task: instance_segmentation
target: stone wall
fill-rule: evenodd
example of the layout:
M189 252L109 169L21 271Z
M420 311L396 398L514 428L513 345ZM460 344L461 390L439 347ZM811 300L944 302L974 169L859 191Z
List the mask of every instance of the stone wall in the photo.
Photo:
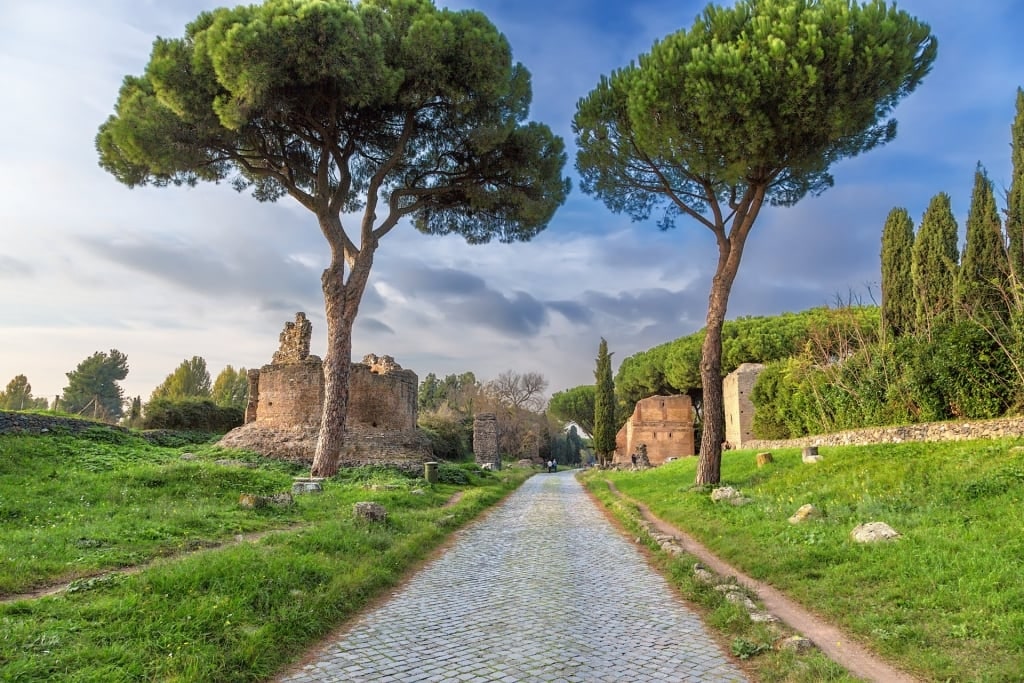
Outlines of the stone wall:
M255 421L269 428L288 428L300 425L319 425L322 407L324 386L322 362L317 356L285 364L271 364L261 367L256 381L250 385L250 395L257 395Z
M631 455L635 453L640 444L645 444L651 465L659 465L671 457L681 457L694 455L693 407L690 397L686 395L648 397L638 402L631 417L620 430L616 437L616 448L612 463L631 464Z
M494 467L500 467L500 455L498 451L498 440L497 417L495 413L480 413L475 416L473 431L473 450L476 464L490 464Z
M750 398L750 394L759 374L764 370L764 365L756 363L744 363L723 379L723 399L725 414L725 440L734 448L742 448L748 442L754 439L753 428L754 406Z
M352 424L380 430L407 430L416 429L418 410L418 377L413 371L403 369L389 356L377 356L370 354L364 358L362 363L353 363L350 376L350 393L348 417Z
M961 421L939 422L900 426L866 428L786 440L754 440L745 444L744 448L763 450L792 447L856 445L915 442L956 441L977 439L1018 438L1024 436L1024 416L980 421L967 422Z
M128 433L128 429L118 426L86 419L80 419L20 412L0 410L0 434L28 434L32 435L51 434L66 434L77 435L91 429L108 429Z

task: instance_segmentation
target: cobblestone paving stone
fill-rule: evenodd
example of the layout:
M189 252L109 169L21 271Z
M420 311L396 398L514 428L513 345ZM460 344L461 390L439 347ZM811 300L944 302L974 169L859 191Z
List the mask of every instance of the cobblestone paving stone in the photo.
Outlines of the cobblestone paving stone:
M724 681L747 681L710 638L697 617L679 601L666 581L649 567L640 553L610 525L569 471L535 475L482 521L458 533L451 547L378 608L359 617L340 639L314 655L314 661L280 679L282 683L342 682L543 682L558 683Z

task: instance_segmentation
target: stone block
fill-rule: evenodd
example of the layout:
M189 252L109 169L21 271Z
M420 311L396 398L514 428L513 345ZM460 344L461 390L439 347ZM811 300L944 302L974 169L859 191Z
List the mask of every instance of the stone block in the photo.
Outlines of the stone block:
M383 505L375 502L368 502L364 501L355 503L353 507L353 512L356 518L364 520L369 522L378 523L386 521L387 512Z

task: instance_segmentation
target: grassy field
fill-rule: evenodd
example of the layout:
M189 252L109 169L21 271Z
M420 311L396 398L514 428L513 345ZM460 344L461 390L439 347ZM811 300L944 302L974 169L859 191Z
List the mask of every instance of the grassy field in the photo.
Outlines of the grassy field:
M711 501L707 491L692 488L697 459L680 460L643 473L603 472L588 476L589 487L598 492L608 479L627 496L647 504L655 514L694 535L717 554L753 577L769 582L813 610L848 629L872 649L924 679L935 681L1024 681L1024 450L1020 439L965 442L822 448L823 463L803 464L798 448L774 451L774 463L758 470L753 450L724 453L721 484L734 486L754 502L741 507ZM858 523L884 521L903 534L896 542L867 546L851 542L850 532ZM822 509L824 517L795 526L787 520L805 502Z
M209 446L157 447L133 435L97 428L81 436L0 436L0 599L45 586L71 582L66 591L52 597L0 603L0 681L260 681L271 675L389 586L439 545L451 532L511 491L530 473L524 469L485 474L473 466L442 465L440 483L434 485L387 470L363 468L347 471L326 483L322 494L297 496L293 507L242 508L238 503L240 493L268 494L290 490L293 475L305 473L291 466ZM354 519L352 505L361 500L381 502L389 512L385 524L371 524ZM255 467L215 463L224 458L246 460ZM238 534L258 534L239 541ZM184 450L196 458L182 459Z

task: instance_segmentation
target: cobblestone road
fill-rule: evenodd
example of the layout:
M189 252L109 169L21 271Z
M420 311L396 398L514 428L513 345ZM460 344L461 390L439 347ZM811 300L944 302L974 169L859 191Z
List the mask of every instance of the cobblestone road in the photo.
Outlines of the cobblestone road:
M545 682L746 681L741 672L728 661L695 616L678 601L664 579L648 567L642 555L609 524L570 472L535 475L481 522L457 534L454 544L380 607L358 618L340 640L314 655L314 661L279 680L291 683L332 682Z

